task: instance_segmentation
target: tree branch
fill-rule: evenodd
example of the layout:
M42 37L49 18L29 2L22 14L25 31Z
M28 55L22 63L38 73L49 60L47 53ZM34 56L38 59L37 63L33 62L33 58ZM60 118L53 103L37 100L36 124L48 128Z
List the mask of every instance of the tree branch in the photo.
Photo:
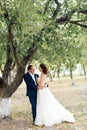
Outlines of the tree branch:
M86 22L87 20L87 19L82 19L84 20L71 20L68 22Z
M87 10L78 10L78 14L79 13L87 14Z
M34 43L33 42L31 46L28 50L28 51L27 55L24 56L21 62L22 65L25 66L30 58L31 57L32 57L35 52L37 48L35 42Z
M15 58L17 64L20 65L16 52L16 49L14 45L15 44L14 39L14 38L13 34L12 29L14 23L12 18L11 20L11 17L10 17L8 12L6 8L6 1L4 0L4 9L1 4L1 8L3 12L4 18L6 22L8 30L8 41L10 44L14 58ZM8 22L7 23L7 21L8 21Z
M17 56L16 49L14 45L14 38L12 30L12 25L9 24L8 27L8 38L11 46L12 52L16 61L17 65L20 66L20 64L19 60Z
M37 45L36 45L40 40L41 42L42 35L43 37L43 32L46 31L44 30L48 28L44 27L37 33L37 34L34 38L33 43L32 43L30 48L28 50L27 55L25 55L21 62L22 65L23 63L23 66L26 65L30 57L32 57L35 52L37 49Z
M87 25L78 23L79 22L73 21L69 21L69 23L75 24L85 28L87 28Z
M48 7L51 0L48 0L45 7L44 11L44 15L45 15Z
M60 7L61 5L58 0L54 0L56 4L57 5L55 10L54 11L52 18L56 18L57 15L59 10L60 10Z
M86 22L87 20L87 19L81 20L75 20L77 21L69 20L73 17L72 16L75 12L79 13L83 13L86 14L87 12L87 10L80 10L74 9L64 14L59 18L56 20L56 23L60 23L61 24L66 23L70 23L78 25L82 27L85 27L86 29L87 25L81 24L77 22Z
M74 14L76 11L76 9L74 9L68 12L63 14L60 18L56 19L56 23L61 23L65 21L69 21L73 13Z

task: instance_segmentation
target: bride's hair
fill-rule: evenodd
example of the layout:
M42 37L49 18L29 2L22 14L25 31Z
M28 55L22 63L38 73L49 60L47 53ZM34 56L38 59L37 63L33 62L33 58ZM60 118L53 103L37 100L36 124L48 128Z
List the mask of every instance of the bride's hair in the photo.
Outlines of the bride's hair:
M48 70L45 64L40 64L39 66L41 67L44 74L47 74Z

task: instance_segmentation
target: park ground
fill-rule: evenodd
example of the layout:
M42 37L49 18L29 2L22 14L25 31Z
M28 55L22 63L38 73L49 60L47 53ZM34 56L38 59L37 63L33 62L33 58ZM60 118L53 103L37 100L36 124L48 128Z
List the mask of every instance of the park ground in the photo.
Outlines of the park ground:
M87 130L87 79L84 79L84 77L76 77L75 80L75 86L71 86L71 82L69 78L61 78L59 83L58 79L54 79L52 82L48 81L49 87L50 90L53 94L63 106L67 108L70 112L72 112L75 118L75 123L62 123L52 126L54 127L48 127L48 128L41 126L43 127L33 126L32 123L31 109L30 104L28 99L29 98L25 96L26 94L26 87L24 81L13 95L11 101L11 110L10 117L5 119L0 119L0 130Z

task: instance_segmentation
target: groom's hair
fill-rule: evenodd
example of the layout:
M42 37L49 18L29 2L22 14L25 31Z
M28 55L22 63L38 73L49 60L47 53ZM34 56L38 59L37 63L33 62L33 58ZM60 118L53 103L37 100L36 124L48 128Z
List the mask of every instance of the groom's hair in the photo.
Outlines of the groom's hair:
M28 64L27 70L28 70L32 69L30 68L34 66L31 64L29 66Z

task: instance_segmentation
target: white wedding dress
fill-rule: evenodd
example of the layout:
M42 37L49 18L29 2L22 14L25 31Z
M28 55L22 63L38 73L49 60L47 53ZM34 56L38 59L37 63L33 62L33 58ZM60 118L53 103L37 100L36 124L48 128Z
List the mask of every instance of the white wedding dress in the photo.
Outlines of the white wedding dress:
M75 120L72 114L62 106L54 96L53 96L48 87L45 87L46 80L46 76L45 74L41 74L40 81L44 86L44 88L42 89L38 89L37 96L37 106L36 115L35 124L41 126L39 125L51 126L55 124L56 124L60 123L64 121L68 122L72 122L72 124Z

